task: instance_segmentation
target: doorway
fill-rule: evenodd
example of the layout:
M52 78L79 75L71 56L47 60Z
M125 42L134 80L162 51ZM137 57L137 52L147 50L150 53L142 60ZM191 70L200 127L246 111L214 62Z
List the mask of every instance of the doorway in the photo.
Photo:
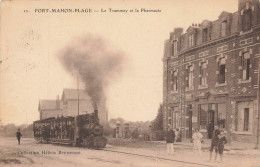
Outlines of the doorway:
M208 124L210 121L213 125L216 124L215 119L215 111L213 110L209 110L208 113Z
M189 128L189 132L188 137L191 138L192 138L192 112L190 109L189 113L188 118L189 116L189 126L188 124Z

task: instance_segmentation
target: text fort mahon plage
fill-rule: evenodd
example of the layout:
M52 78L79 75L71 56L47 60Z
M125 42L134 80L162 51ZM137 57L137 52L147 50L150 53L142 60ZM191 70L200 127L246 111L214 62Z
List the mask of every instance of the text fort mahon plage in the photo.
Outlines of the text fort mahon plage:
M104 12L111 13L123 13L140 12L161 12L161 10L159 9L147 9L143 8L137 9L116 9L110 8L104 9L106 8L97 9L87 8L84 8L80 9L34 9L34 12L37 13L88 13L97 12L101 12L106 13Z

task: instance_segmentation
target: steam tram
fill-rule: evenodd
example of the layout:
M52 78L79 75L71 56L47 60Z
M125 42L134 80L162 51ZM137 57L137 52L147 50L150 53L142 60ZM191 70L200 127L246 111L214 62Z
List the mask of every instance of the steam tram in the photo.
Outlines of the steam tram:
M68 144L75 146L80 146L97 149L104 148L106 145L107 139L103 135L103 127L99 123L98 115L98 111L95 109L94 113L75 116L61 117L54 118L56 117L49 118L42 120L35 121L33 124L34 137L36 141L51 143Z

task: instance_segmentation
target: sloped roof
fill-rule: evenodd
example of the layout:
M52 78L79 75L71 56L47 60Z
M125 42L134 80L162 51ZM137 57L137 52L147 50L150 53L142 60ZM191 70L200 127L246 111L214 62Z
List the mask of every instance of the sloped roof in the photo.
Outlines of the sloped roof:
M219 18L222 18L227 16L231 14L231 13L224 11L219 15Z
M187 30L186 29L187 32L194 31L192 30L199 28L194 26L189 26Z
M211 21L207 20L203 20L201 24L202 27L205 27L212 23Z
M77 100L79 95L79 99L82 100L91 100L91 99L88 95L86 91L83 89L79 89L79 93L77 89L65 89L63 90L62 99L66 98L64 99L71 100Z
M56 110L60 108L57 106L57 101L55 100L40 100L39 103L39 108L38 109L39 111L44 110Z

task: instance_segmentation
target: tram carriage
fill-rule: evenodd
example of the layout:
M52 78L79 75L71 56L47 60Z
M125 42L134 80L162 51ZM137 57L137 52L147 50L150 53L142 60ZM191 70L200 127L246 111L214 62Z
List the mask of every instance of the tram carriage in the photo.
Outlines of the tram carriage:
M51 143L68 144L75 146L81 146L89 148L96 148L94 149L105 148L107 140L103 135L103 127L99 123L98 114L96 109L94 113L75 116L61 117L54 118L54 117L36 121L33 123L34 137L36 141Z

